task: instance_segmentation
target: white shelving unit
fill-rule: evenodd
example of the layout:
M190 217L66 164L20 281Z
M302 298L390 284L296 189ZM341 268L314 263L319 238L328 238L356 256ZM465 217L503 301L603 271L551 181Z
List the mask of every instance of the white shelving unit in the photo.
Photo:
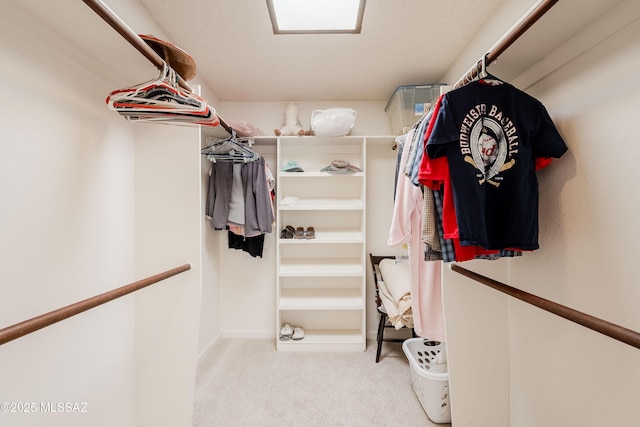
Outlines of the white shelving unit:
M287 225L315 229L315 239L278 239L277 260L277 332L285 322L305 329L305 339L284 341L276 337L278 351L364 351L366 347L366 241L365 207L366 183L366 137L349 136L337 138L299 137L281 137L277 139L278 174L277 179L277 234ZM320 171L334 160L346 160L363 171L339 176ZM282 166L293 159L299 163L305 172L282 172ZM297 202L290 204L281 203L284 198L296 198Z

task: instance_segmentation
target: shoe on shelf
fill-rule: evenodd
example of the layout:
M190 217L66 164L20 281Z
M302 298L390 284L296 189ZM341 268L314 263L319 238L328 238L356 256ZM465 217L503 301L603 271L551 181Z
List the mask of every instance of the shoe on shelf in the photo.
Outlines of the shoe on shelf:
M296 239L304 239L305 237L305 232L303 227L297 227L294 234L293 238Z
M285 239L289 239L293 238L296 230L290 225L288 225L281 231L280 238Z
M305 335L304 330L302 327L294 327L293 333L291 338L294 340L299 340L303 339Z
M279 336L280 340L285 341L291 340L294 333L294 329L290 324L286 323L281 327L281 328Z
M314 239L315 237L315 231L314 227L308 227L306 231L305 232L305 238L308 239Z

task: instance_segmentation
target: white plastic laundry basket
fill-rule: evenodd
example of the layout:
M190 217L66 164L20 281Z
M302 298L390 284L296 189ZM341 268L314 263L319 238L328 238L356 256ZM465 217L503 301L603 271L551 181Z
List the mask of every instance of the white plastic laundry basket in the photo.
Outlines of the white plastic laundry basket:
M412 384L415 392L421 404L429 419L436 423L451 423L451 417L449 391L449 382L446 361L446 348L444 343L417 338L412 338L404 341L402 347L404 352L410 363Z

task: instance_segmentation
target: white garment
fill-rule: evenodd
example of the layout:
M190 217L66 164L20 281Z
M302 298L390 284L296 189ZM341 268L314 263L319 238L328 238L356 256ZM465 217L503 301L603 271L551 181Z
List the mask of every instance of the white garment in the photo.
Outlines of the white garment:
M407 160L409 150L403 150L397 179L395 200L392 221L390 228L388 244L392 246L404 244L409 244L409 256L411 267L411 298L415 333L424 338L445 342L443 307L441 291L441 281L442 261L424 261L425 244L421 240L421 221L423 206L423 197L421 189L413 184L410 179L403 173ZM407 136L406 141L410 141L413 137L413 128Z
M241 173L242 171L242 163L233 163L233 178L231 192L231 199L229 205L228 221L238 225L245 225L245 211L244 190Z

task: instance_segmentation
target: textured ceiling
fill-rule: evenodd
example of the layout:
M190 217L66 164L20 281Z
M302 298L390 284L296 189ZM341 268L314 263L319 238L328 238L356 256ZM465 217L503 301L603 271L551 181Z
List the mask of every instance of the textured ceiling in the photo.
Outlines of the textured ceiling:
M407 84L437 83L482 25L502 0L367 0L361 34L325 35L274 35L265 0L240 1L236 0L139 0L175 44L189 52L196 59L198 74L222 101L386 100L397 86Z
M458 70L465 50L477 51L479 56L491 47L476 36L488 29L496 35L490 39L493 43L506 31L486 24L493 16L516 5L522 10L535 4L536 0L367 0L361 35L273 35L266 0L102 0L136 32L149 33L149 16L160 26L166 38L191 54L197 62L198 78L212 89L220 101L386 101L398 85L441 82L451 70ZM71 43L59 43L56 37L42 40L56 49L76 49L87 54L84 58L77 57L77 51L67 53L116 88L149 78L155 67L80 0L0 0L14 4L36 19L37 25L29 30L29 36L38 37L38 28L48 28ZM491 66L490 72L508 81L516 78L588 26L597 32L610 9L623 0L597 0L584 7L584 0L560 0L545 16L532 27ZM523 15L508 19L508 25L514 24ZM575 54L579 54L579 46L574 46Z

